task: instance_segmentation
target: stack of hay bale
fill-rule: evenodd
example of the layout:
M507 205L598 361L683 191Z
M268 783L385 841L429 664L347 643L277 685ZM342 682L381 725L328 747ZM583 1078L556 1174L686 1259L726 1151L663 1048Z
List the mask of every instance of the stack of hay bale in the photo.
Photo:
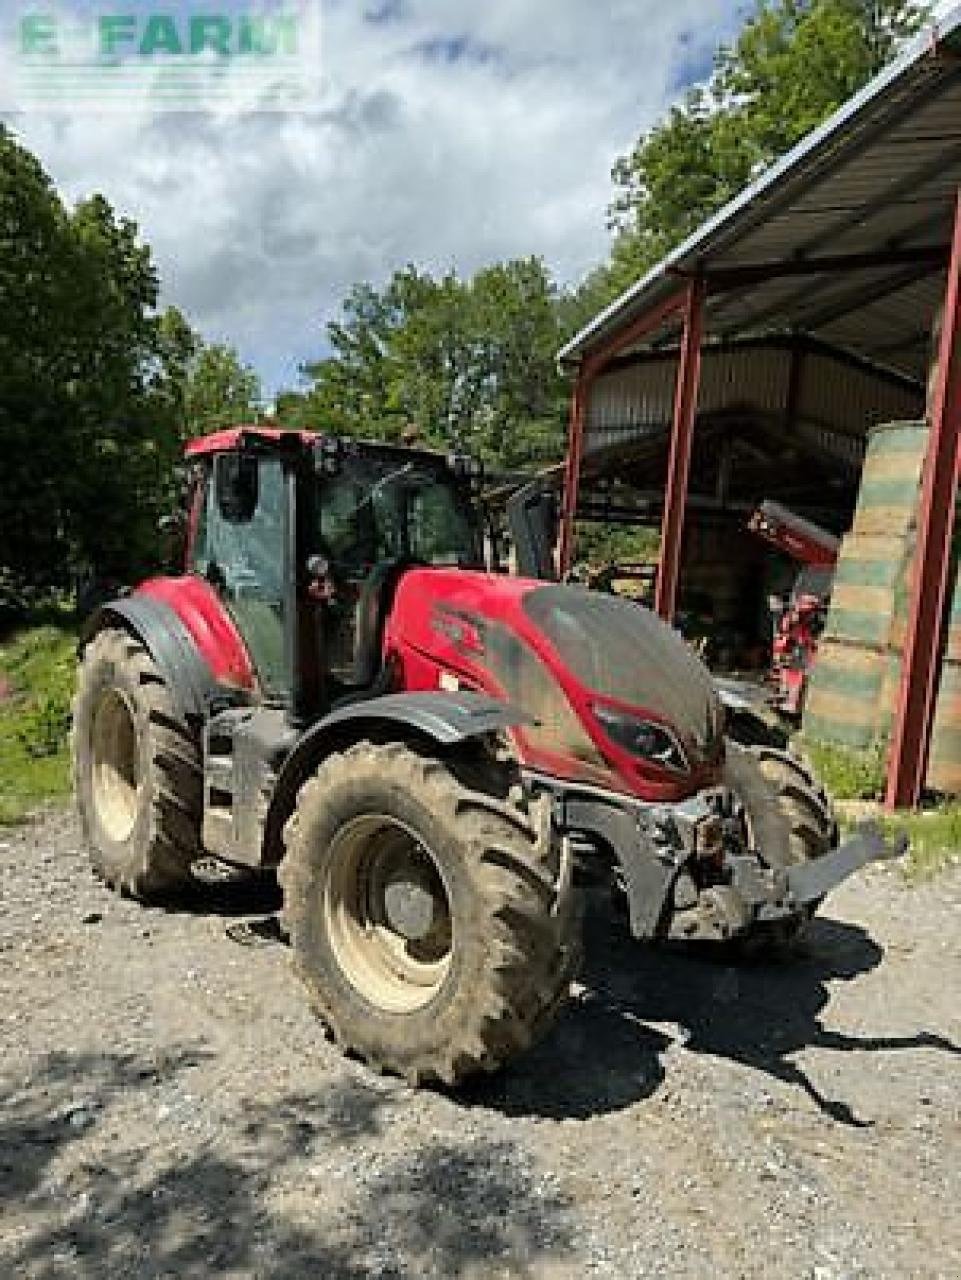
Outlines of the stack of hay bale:
M819 646L804 716L804 734L816 740L857 748L868 747L888 737L899 687L902 648L909 602L909 581L915 545L920 481L928 435L927 424L921 421L880 426L870 433L856 513L851 531L843 540L824 634Z
M804 734L814 740L853 748L887 747L900 687L902 657L905 646L922 471L928 436L926 422L892 424L874 429L869 439L857 509L851 532L843 541L828 618L818 651L804 717ZM951 795L961 795L961 583L957 582L957 539L949 585L949 620L926 781L929 789Z

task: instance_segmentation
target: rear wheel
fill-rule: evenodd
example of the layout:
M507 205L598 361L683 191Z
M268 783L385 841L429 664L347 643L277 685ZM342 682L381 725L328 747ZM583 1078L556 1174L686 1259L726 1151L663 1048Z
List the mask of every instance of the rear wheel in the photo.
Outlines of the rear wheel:
M315 1007L338 1043L377 1068L400 1074L414 1084L438 1079L450 1085L479 1070L491 1070L527 1046L544 1030L567 993L579 951L565 852L553 837L547 801L528 804L501 778L484 787L466 783L446 764L399 745L377 746L365 743L328 758L302 790L285 832L287 853L280 872L295 962ZM488 770L502 770L491 758Z
M786 752L763 746L748 748L727 742L727 782L738 798L749 846L760 861L769 867L783 869L823 856L838 844L838 828L827 794L808 767L796 757ZM816 908L812 907L791 920L758 924L750 938L751 944L783 944L799 939Z
M190 881L190 865L199 854L202 811L202 778L199 749L194 733L177 713L169 690L147 650L129 633L113 629L99 632L84 649L73 710L73 778L82 827L95 869L112 887L145 899L169 896Z

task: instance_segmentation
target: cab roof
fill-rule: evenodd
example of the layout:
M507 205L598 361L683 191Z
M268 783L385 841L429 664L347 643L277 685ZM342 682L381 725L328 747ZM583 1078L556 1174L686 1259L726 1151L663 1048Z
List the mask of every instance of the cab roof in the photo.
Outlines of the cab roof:
M279 445L285 442L298 441L303 448L308 449L326 439L337 444L338 437L311 430L287 430L274 426L257 424L253 425L240 425L220 430L190 441L185 446L185 458L192 459L212 456L237 450L252 443ZM411 445L377 440L365 440L349 437L338 440L348 451L375 452L382 455L400 454L404 456L415 456L425 460L450 463L452 459L464 457L468 455L441 451L416 444Z
M240 447L242 440L257 439L270 443L278 443L285 437L297 436L306 447L321 439L320 433L309 431L290 432L280 428L261 425L241 425L218 431L191 441L185 446L185 457L190 458L232 451Z

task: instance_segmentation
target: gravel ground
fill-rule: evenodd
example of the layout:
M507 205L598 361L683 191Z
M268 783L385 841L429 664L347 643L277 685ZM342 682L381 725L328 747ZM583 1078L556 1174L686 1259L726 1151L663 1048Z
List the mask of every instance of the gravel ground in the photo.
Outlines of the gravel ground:
M275 928L270 890L247 884L204 889L193 911L151 911L110 895L89 874L72 816L53 812L0 840L0 1276L461 1277L703 1276L846 1277L961 1276L961 871L909 890L896 873L875 869L847 885L828 902L800 958L751 967L637 947L597 906L591 912L585 980L550 1038L510 1070L455 1094L412 1091L341 1058L308 1013Z

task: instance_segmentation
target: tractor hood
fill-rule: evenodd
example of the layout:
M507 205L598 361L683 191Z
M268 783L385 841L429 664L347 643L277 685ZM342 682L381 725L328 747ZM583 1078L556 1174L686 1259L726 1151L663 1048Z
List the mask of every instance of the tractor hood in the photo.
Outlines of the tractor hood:
M701 776L720 763L723 753L723 713L711 676L680 636L652 613L631 601L581 588L459 570L415 569L403 576L394 601L389 628L391 639L413 648L441 668L497 696L506 697L539 721L542 746L550 737L562 754L575 753L582 761L593 758L635 782L637 769L658 771L656 758L640 764L623 742L624 733L610 733L612 718L631 716L665 728L682 749L684 768L673 772Z
M692 758L699 762L712 755L723 733L723 713L711 675L679 634L651 611L625 598L568 586L541 586L524 597L523 610L549 641L563 663L583 687L605 698L649 713L672 727Z

